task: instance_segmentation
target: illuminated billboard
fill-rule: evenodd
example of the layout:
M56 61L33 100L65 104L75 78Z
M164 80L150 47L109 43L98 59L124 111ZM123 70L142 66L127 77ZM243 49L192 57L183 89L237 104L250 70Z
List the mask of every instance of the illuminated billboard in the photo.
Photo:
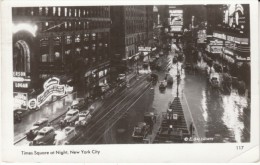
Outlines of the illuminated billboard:
M170 18L169 17L170 21L169 19L170 23L169 21L170 26L182 26L183 24L183 10L169 10L169 14Z
M178 32L182 31L183 21L183 10L177 9L173 9L169 10L169 24L171 28L171 32Z

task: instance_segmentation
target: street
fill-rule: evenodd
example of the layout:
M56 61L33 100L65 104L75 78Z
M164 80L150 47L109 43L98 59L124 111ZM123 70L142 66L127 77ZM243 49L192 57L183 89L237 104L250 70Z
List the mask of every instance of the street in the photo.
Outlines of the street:
M132 81L129 88L125 87L122 91L102 100L99 107L96 109L91 121L86 128L77 130L78 134L71 144L124 144L137 143L132 138L133 129L135 125L143 120L145 112L153 112L160 117L168 108L168 103L174 99L177 95L177 65L181 75L181 80L178 89L179 97L180 97L187 125L193 124L195 128L195 137L202 138L213 138L212 142L247 142L250 138L250 117L249 101L245 96L241 96L233 89L230 95L223 95L220 91L216 91L210 88L205 75L200 72L188 72L183 69L181 62L172 64L175 53L170 51L169 55L162 56L158 59L162 65L162 69L158 71L152 71L159 76L158 82L164 80L167 70L174 79L173 86L168 86L164 92L159 90L159 83L153 86L146 79L149 74L141 74L140 79ZM27 116L22 123L15 125L15 141L23 137L25 132L29 129L32 123L44 117L48 117L51 120L60 116L66 112L68 107L75 96L69 95L60 100L45 106L41 107L41 109ZM202 69L206 64L201 61L197 64ZM59 129L58 122L54 122L55 128ZM161 124L158 121L157 125Z
M186 119L188 125L193 121L197 137L204 138L213 138L213 142L247 142L250 138L250 112L248 100L243 96L238 95L237 90L232 90L231 95L225 95L220 92L214 91L210 89L205 75L195 74L186 74L182 70L181 81L179 91ZM165 93L161 93L158 88L158 83L153 90L148 91L132 106L127 115L120 119L115 126L106 132L101 143L108 144L112 143L115 144L122 144L135 143L132 138L133 127L140 121L143 121L143 116L145 112L154 112L159 115L167 110L168 102L173 100L176 95L177 86L175 80L172 88L167 88ZM170 54L166 59L162 58L165 67L163 71L156 72L159 76L159 80L163 80L165 75L165 70L168 70L167 66L171 68L170 73L173 77L176 77L177 70L177 65L172 63L173 54ZM207 64L199 62L198 66L204 66ZM180 62L178 66L182 66Z

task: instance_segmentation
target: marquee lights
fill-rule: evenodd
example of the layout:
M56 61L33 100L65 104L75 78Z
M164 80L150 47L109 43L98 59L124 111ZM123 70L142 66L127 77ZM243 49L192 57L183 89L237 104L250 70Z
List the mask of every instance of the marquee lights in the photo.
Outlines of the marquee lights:
M13 24L13 34L17 33L18 32L23 30L28 32L32 34L35 38L36 34L36 32L38 29L37 25L33 25L25 23L21 23L19 24Z

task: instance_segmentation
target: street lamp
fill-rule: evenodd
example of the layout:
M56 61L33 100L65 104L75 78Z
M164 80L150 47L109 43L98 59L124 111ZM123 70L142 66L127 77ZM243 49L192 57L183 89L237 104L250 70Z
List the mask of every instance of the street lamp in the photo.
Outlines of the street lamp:
M180 78L180 74L178 68L178 60L177 62L177 97L179 97L179 89L178 86L179 88Z

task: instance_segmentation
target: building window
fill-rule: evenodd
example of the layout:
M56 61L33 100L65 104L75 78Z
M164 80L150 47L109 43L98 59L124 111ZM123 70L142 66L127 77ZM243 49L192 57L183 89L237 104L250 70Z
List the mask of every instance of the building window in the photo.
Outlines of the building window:
M84 41L87 42L89 41L89 34L84 34Z
M101 33L97 33L97 37L99 41L100 40L102 39L102 34Z
M72 13L72 9L70 7L69 12L69 17L71 17Z
M42 16L43 14L43 8L41 7L39 7L39 15Z
M79 8L79 12L78 17L81 17L81 10Z
M69 29L72 30L72 25L70 21L69 24Z
M53 16L56 16L56 7L53 7Z
M75 11L74 16L77 17L77 9L75 9Z
M47 57L48 55L47 54L43 54L41 58L41 62L47 62Z
M96 39L96 33L92 33L92 35L91 36L93 41L97 40Z
M58 16L61 16L61 7L58 7Z
M89 22L86 22L86 28L89 29Z
M95 51L96 49L96 44L92 44L92 50Z
M64 8L64 15L66 18L67 14L67 8Z
M64 23L64 28L67 29L67 22Z
M45 7L45 16L48 16L49 10L49 8L47 7Z

